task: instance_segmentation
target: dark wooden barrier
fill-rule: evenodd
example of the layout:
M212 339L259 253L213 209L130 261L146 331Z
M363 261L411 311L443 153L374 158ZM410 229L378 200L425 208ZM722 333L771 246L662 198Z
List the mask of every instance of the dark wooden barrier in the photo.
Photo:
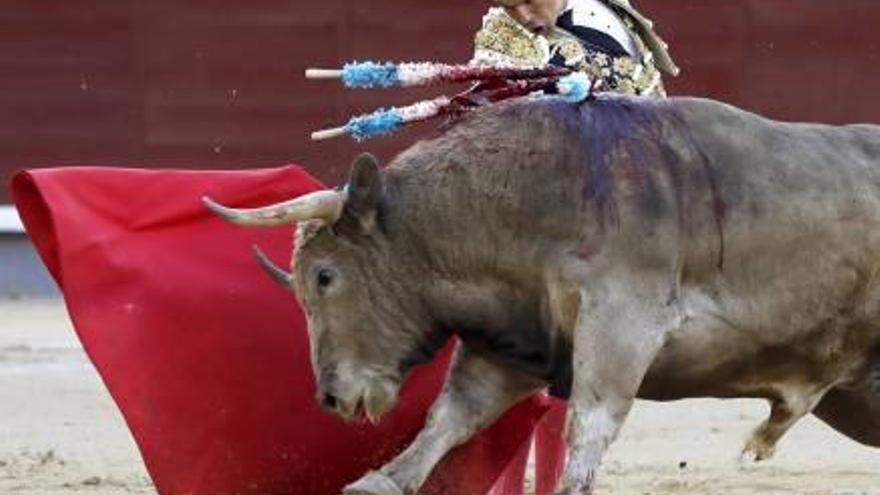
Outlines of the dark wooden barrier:
M351 113L411 101L439 91L343 91L334 83L303 80L303 69L309 65L334 66L348 59L379 59L465 61L469 56L472 36L489 1L457 0L426 2L407 0L240 1L98 0L6 0L0 13L0 178L5 182L15 168L80 164L223 168L264 166L297 161L328 182L341 181L355 152L366 148L386 159L432 126L420 125L392 137L358 145L346 139L315 144L307 140L309 131L344 121ZM880 99L873 94L880 83L880 2L873 0L640 0L641 8L654 18L684 73L668 84L672 93L711 96L778 118L835 122L880 121ZM9 199L1 188L0 203Z

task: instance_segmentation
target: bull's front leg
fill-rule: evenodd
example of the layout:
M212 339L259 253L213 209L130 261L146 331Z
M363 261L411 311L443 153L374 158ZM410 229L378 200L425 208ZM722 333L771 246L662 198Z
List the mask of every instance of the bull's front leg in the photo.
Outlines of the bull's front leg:
M410 446L397 457L377 471L372 472L345 488L344 495L415 495L434 467L452 448L465 442L477 432L489 425L512 405L546 384L519 371L493 361L469 350L465 347L459 347L440 395L432 406L425 426Z
M598 468L604 453L617 434L634 401L643 378L663 343L667 333L677 320L677 313L668 301L669 284L651 284L646 280L637 280L620 277L617 282L581 291L581 306L573 338L573 363L574 379L571 397L569 401L567 426L568 460L558 493L566 495L580 495L592 493Z

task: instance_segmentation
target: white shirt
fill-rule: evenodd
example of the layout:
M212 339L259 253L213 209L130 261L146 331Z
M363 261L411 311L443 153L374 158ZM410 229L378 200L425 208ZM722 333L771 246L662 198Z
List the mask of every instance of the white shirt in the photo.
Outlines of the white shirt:
M627 27L614 11L609 6L598 0L568 0L563 12L572 11L572 18L573 24L582 26L604 32L613 38L632 56L638 55L639 50Z

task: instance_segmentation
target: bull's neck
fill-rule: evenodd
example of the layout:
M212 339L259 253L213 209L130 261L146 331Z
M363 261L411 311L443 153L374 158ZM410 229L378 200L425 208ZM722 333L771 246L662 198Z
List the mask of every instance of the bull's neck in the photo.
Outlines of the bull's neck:
M512 286L501 282L490 280L478 281L435 278L425 284L425 300L427 308L437 327L448 332L456 333L466 339L470 337L480 338L488 334L504 332L515 326L531 325L538 326L538 299L531 289Z
M504 350L505 358L526 362L538 355L540 362L529 364L542 376L549 373L551 346L542 338L548 326L542 319L541 303L542 295L540 264L532 236L515 235L495 196L503 196L510 202L510 192L496 186L490 190L468 182L470 175L428 170L418 174L389 175L385 183L385 213L386 230L398 252L396 258L409 267L417 267L411 273L427 314L433 327L428 348L453 332L472 346ZM538 350L522 342L539 342Z
M570 345L549 319L549 313L543 310L541 288L534 285L517 285L498 279L473 280L432 277L424 285L424 301L434 325L433 336L457 335L469 350L490 356L538 379L565 388L571 381L570 358Z
M443 173L436 171L419 171L425 174L389 174L386 183L387 215L393 244L400 246L423 267L425 277L454 281L482 281L489 280L507 282L522 275L523 266L536 265L530 262L526 239L515 234L504 220L505 214L498 206L500 201L509 199L508 192L499 187L488 190L478 184L470 184L467 174Z

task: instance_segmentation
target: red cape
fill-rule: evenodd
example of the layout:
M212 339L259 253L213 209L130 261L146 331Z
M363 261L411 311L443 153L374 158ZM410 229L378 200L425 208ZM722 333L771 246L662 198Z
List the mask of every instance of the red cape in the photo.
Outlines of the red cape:
M164 495L260 494L335 495L345 485L399 453L422 426L426 410L438 392L449 357L449 346L436 361L415 371L403 389L398 406L377 427L345 424L316 406L304 318L293 296L278 287L256 267L249 250L256 243L277 261L286 260L291 250L291 228L243 229L225 223L206 212L199 199L204 193L233 206L257 206L286 199L325 187L298 167L240 171L167 171L84 167L23 171L13 179L13 197L30 236L62 292L79 337L130 427L156 488ZM563 405L540 394L519 404L489 429L442 461L420 494L522 495L523 474L534 429L538 427L538 494L549 493L561 465Z

